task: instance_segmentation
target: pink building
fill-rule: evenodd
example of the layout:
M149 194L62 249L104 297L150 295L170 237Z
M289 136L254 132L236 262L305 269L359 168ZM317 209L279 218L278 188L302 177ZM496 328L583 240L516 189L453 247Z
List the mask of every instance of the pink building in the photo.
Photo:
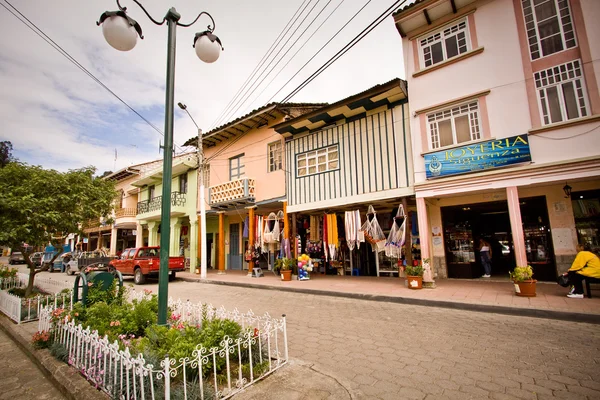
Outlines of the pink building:
M394 14L396 26L402 38L410 102L412 140L421 251L423 258L430 258L436 276L476 278L483 275L479 253L479 238L487 240L492 246L492 275L504 276L516 265L532 265L537 280L552 280L568 268L573 259L577 242L586 242L600 250L600 99L598 85L600 73L600 2L595 0L418 0Z

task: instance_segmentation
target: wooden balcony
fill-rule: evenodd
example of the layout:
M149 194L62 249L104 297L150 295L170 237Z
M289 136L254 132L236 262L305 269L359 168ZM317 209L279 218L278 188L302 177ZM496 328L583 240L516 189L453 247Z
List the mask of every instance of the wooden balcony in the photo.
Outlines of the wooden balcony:
M212 186L209 189L209 203L211 208L217 210L224 210L253 205L255 201L255 180L251 178L241 178L218 185Z
M137 214L137 209L135 208L120 208L115 210L115 218L131 217L135 217Z

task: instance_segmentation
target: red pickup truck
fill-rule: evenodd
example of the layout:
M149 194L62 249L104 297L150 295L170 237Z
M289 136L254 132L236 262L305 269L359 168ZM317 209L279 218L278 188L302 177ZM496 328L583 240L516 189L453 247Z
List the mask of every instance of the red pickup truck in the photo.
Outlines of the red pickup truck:
M139 248L130 248L123 251L120 258L110 261L109 268L118 270L123 275L134 275L134 284L143 284L148 276L158 276L160 265L160 247L141 247ZM185 257L169 257L169 272L170 270L169 280L174 280L177 271L185 271Z

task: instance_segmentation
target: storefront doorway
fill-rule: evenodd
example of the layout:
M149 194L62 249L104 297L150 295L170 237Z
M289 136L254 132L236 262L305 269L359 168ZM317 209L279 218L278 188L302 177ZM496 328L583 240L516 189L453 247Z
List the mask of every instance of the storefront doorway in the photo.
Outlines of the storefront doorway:
M492 252L492 277L508 277L509 272L515 267L515 259L508 207L505 201L472 204L442 208L442 218L445 237L445 253L447 262L449 278L479 278L484 274L479 254L479 239L482 238L491 244ZM539 280L556 280L556 270L549 226L545 197L520 199L520 204L528 262L534 268L535 278Z

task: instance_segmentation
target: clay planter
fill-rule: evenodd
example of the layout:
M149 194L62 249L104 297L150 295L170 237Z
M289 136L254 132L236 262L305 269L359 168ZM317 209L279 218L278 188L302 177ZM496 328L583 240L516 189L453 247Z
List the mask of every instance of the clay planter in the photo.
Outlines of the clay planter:
M292 272L291 268L290 270L280 270L281 276L282 281L291 281Z
M407 280L409 290L410 289L422 289L422 276L407 276L406 278Z
M537 280L531 279L521 282L514 282L516 295L523 297L536 297L536 284Z

